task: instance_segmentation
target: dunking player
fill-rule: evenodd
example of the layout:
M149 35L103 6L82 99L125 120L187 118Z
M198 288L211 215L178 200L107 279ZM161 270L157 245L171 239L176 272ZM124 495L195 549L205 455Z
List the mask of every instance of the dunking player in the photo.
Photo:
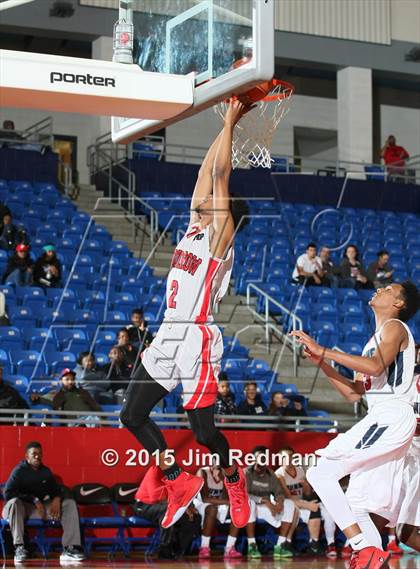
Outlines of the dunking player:
M224 120L224 127L210 148L200 170L191 203L192 214L187 232L176 248L167 282L167 308L163 322L151 346L145 350L141 364L129 386L121 413L121 421L148 451L159 455L159 464L165 475L164 479L168 493L168 506L162 525L165 529L177 521L202 487L204 478L187 474L175 462L160 430L149 416L154 406L182 381L184 395L184 408L197 441L219 456L225 475L225 482L230 504L230 513L233 524L239 528L247 524L251 512L243 472L230 462L228 441L214 425L214 405L217 394L217 381L223 349L221 332L214 323L211 311L213 304L219 301L227 290L233 263L233 241L235 229L235 203L230 199L228 186L231 169L231 153L233 129L240 119L250 108L235 100L229 104Z
M375 525L382 527L386 525L395 526L401 503L402 478L404 461L416 427L416 422L413 407L415 396L415 384L413 380L415 349L413 337L405 322L416 314L419 303L418 291L414 284L408 282L400 284L393 284L376 291L369 303L375 315L376 331L365 347L362 356L355 356L322 347L305 333L298 331L292 333L305 346L305 354L320 366L329 378L333 386L349 401L359 400L365 393L369 409L368 415L346 432L337 436L326 448L316 452L321 456L316 467L310 468L307 473L308 480L338 525L346 535L354 552L351 563L351 569L378 569L385 566L391 554L382 551L380 535ZM348 380L327 363L327 358L358 372L354 382ZM341 488L338 481L350 473L350 482L346 495Z

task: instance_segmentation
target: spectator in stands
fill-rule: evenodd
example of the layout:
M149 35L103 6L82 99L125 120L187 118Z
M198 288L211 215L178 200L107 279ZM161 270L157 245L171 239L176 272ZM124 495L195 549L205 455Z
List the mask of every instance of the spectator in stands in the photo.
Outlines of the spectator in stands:
M67 368L62 371L60 376L61 388L53 398L52 405L54 410L72 411L85 413L80 417L80 421L76 425L85 425L89 427L99 423L99 418L93 413L102 411L100 406L85 389L76 386L76 375L74 371ZM69 426L75 426L76 423L69 423Z
M10 216L12 215L11 211L8 206L1 201L0 202L0 227L4 222L4 218L6 215Z
M0 248L9 251L15 249L18 244L29 244L29 238L24 228L16 226L13 222L12 215L9 208L3 209L4 215L0 216Z
M33 269L33 284L45 288L59 288L61 285L62 268L59 259L57 258L55 246L51 244L47 244L43 248L44 253L36 260Z
M217 398L215 404L215 415L232 415L236 414L237 409L235 403L235 398L233 394L230 389L228 378L226 373L222 372L219 374L218 387L218 393Z
M138 515L148 520L157 526L161 526L161 523L165 515L167 507L167 490L163 480L164 476L162 471L158 466L152 465L147 471L135 496L136 502L135 510ZM186 554L190 547L193 540L200 535L200 517L194 506L190 505L180 519L174 525L167 529L160 528L160 535L158 556L162 559L175 559Z
M153 336L147 328L147 324L144 318L144 313L141 308L137 308L132 311L131 316L131 325L127 326L130 342L140 349L138 350L141 352L150 345L153 340Z
M229 502L226 490L224 486L224 475L220 466L214 464L209 467L201 467L196 474L204 479L204 484L200 492L194 500L194 505L201 517L202 523L202 534L199 555L200 560L210 558L210 541L216 527L216 521L222 524L226 523L229 511ZM243 556L236 550L235 545L239 531L231 522L224 554L224 559L239 559Z
M245 398L239 405L237 409L237 415L264 415L267 413L267 409L265 405L262 400L261 396L258 392L256 383L252 381L248 381L245 386Z
M343 259L340 266L341 276L341 280L340 282L342 287L360 289L369 288L369 284L364 267L359 258L359 252L356 246L351 244L346 247Z
M389 264L389 260L390 256L387 250L380 250L378 254L377 260L371 263L368 268L367 273L368 280L372 284L375 289L385 287L393 282L393 269Z
M281 392L272 392L271 400L268 411L269 415L281 417L297 417L302 416L306 417L307 415L302 401L304 397L294 395L289 398L291 399L286 398Z
M97 367L95 357L92 353L86 351L79 354L75 370L75 374L77 385L87 391L96 402L100 404L114 404L114 396L110 388L110 381L103 370Z
M29 253L29 246L24 244L20 244L16 246L15 252L9 259L3 278L3 283L11 283L21 286L30 284L32 280L32 275L33 261Z
M330 250L327 246L323 246L320 251L319 256L321 263L321 267L323 283L330 287L337 288L339 285L339 278L340 268L336 267L330 258Z
M4 293L0 291L0 326L10 326L11 324L8 316L6 304L6 297Z
M268 414L272 416L276 416L280 417L290 415L289 403L289 399L287 399L281 392L277 391L272 393L270 402L268 410Z
M384 161L387 168L387 171L390 178L399 176L404 176L405 170L406 159L408 159L409 155L405 148L396 144L396 139L394 135L389 135L384 146L381 150L381 157Z
M0 367L0 410L11 409L27 409L28 405L27 403L15 388L8 384L4 382L3 377L3 369L4 368ZM5 414L5 418L10 418L10 421L1 421L0 426L6 424L13 424L17 414Z
M125 359L127 366L137 367L136 366L139 360L138 350L130 342L130 337L129 332L127 328L122 328L118 331L117 344L122 350L124 354Z
M325 280L323 276L321 260L317 255L316 245L313 243L309 243L307 247L306 252L298 257L295 268L293 272L292 279L295 283L299 284L314 285L318 286L324 284Z
M0 131L0 142L2 138L3 139L18 140L23 140L23 136L15 130L15 125L13 121L11 120L4 120L3 123L2 128Z
M1 516L9 521L15 552L14 556L15 564L24 563L29 556L24 544L24 523L27 518L31 518L59 520L63 529L62 543L63 551L60 557L60 562L81 562L85 559L81 546L81 541L79 519L76 503L73 499L65 499L62 490L51 471L42 461L42 448L39 442L34 441L27 444L25 450L25 459L16 466L11 473L5 485L4 494L6 502Z
M273 470L267 466L268 450L265 446L256 446L253 451L256 461L254 465L248 467L245 471L248 492L251 504L251 515L246 529L248 540L248 557L260 559L261 555L257 547L255 536L255 523L257 518L278 529L278 539L274 549L274 558L293 557L293 552L287 538L295 517L296 509L292 500L284 498L284 492Z
M132 370L132 367L127 364L124 350L119 346L113 346L109 353L109 363L103 367L106 377L110 382L111 389L118 403L122 403L125 393L129 383Z

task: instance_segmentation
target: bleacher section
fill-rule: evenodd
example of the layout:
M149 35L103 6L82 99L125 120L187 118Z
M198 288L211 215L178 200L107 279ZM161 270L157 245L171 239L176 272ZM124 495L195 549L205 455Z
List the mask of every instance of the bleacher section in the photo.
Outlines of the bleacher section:
M393 277L397 283L409 279L418 284L420 280L420 217L412 213L398 213L367 209L343 208L336 210L305 204L280 203L273 200L248 200L251 216L249 224L235 239L235 262L233 272L236 294L246 294L247 283L253 283L302 319L304 329L314 335L320 343L329 346L339 346L342 350L359 354L374 328L373 315L367 304L373 294L373 290L358 290L343 288L308 287L304 289L290 282L296 259L300 254L304 253L309 242L313 241L319 246L329 246L332 250L331 259L336 265L340 264L343 251L340 245L347 243L355 244L361 253L365 267L376 260L379 249L387 249L391 256L390 263L394 269ZM161 229L165 228L172 218L170 226L174 245L180 231L185 230L187 221L175 216L186 205L179 194L163 194L159 192L145 192L141 195L154 208L158 210ZM291 322L280 315L281 311L270 302L270 311L285 331L290 330ZM420 340L420 314L409 324L415 337ZM257 309L263 314L264 300L262 295L258 295Z
M88 349L94 350L99 364L106 364L109 348L115 343L117 329L129 322L132 309L142 305L152 331L157 329L165 308L165 280L155 276L152 268L142 259L135 258L124 242L113 240L108 230L61 195L53 183L19 180L0 180L0 199L12 210L15 223L25 227L30 236L32 257L37 257L46 243L54 242L63 267L63 289L48 289L2 285L0 290L5 294L12 327L0 328L0 362L8 379L22 393L27 394L34 389L48 391L54 384L51 379L64 367L75 367L78 353ZM302 319L304 327L323 344L358 354L372 330L372 319L367 303L372 291L310 287L303 291L289 282L296 257L304 251L309 241L334 248L347 241L359 246L366 267L375 258L378 250L384 246L390 253L396 281L409 278L418 283L420 275L420 219L415 214L342 207L339 212L313 205L249 199L251 222L237 237L235 246L234 287L236 294L245 294L248 283L252 282ZM251 359L247 349L233 338L225 337L225 353L222 369L228 373L238 400L241 396L245 380L255 378L266 404L272 391L280 390L293 396L297 391L293 384L281 385L277 376L264 361ZM185 194L177 193L143 192L140 196L159 212L159 224L162 230L169 223L173 244L187 225ZM290 330L290 322L275 305L270 305L270 314L285 331ZM167 411L174 412L180 401L176 393L167 403ZM4 272L8 253L0 250L0 275ZM420 319L410 323L416 338L420 338ZM263 297L259 295L256 308L263 313ZM332 260L338 265L341 253L332 251ZM142 213L150 215L150 209L145 208ZM315 224L313 218L322 211Z
M108 363L108 351L116 342L116 331L129 322L132 309L141 306L145 308L145 316L152 331L156 330L162 318L165 307L165 280L154 276L152 268L142 259L135 258L124 242L113 240L107 229L96 223L87 213L81 213L69 199L61 195L53 184L13 180L0 180L0 200L12 210L14 223L25 228L30 237L32 258L38 257L46 243L54 243L63 268L62 289L44 289L36 287L22 287L10 284L0 285L0 291L4 293L11 327L0 327L0 364L4 370L5 379L26 397L33 391L45 392L57 387L57 376L64 367L75 368L78 353L90 349L94 351L98 365ZM263 360L250 359L248 350L232 337L224 337L225 351L222 369L227 372L238 401L242 398L244 382L248 379L256 379L264 400L267 405L272 391L279 390L290 395L297 393L295 386L278 384L276 375ZM168 399L165 409L173 414L180 402L180 388ZM0 250L0 276L4 273L9 254Z

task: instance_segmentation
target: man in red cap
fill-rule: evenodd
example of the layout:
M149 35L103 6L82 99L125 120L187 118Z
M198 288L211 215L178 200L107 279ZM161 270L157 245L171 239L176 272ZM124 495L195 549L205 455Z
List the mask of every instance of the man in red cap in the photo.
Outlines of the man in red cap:
M29 245L21 243L16 246L14 254L9 259L3 278L3 284L8 283L12 283L20 286L29 285L32 279L32 273L33 261L29 254Z
M83 424L87 426L93 426L99 422L99 418L91 413L94 412L102 412L101 407L91 396L87 390L76 386L76 373L67 367L60 373L61 388L54 397L52 403L53 409L58 410L83 412L83 417L73 417L81 420L76 425ZM70 422L68 426L75 426Z

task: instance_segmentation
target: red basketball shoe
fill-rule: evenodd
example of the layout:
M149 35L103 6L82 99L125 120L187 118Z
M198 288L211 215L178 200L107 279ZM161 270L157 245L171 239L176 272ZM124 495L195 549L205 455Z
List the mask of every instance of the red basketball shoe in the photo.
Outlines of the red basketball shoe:
M349 569L380 569L387 566L387 562L390 558L391 554L384 551L378 548L371 546L372 547L367 547L359 551L355 551L352 556Z
M398 542L394 539L395 540L390 541L387 546L386 551L392 554L397 555L401 555L404 553L397 543Z
M249 520L250 514L250 506L249 499L246 487L246 481L242 470L238 466L239 481L234 483L229 483L225 476L225 486L228 494L230 506L230 514L233 525L238 528L241 528L246 526Z
M350 546L344 546L341 550L341 558L346 559L350 558L352 554L352 550Z
M167 529L179 520L195 497L200 491L204 483L204 478L192 475L186 472L182 471L180 475L174 480L170 480L164 479L164 483L168 493L168 503L166 512L161 524L163 528Z

